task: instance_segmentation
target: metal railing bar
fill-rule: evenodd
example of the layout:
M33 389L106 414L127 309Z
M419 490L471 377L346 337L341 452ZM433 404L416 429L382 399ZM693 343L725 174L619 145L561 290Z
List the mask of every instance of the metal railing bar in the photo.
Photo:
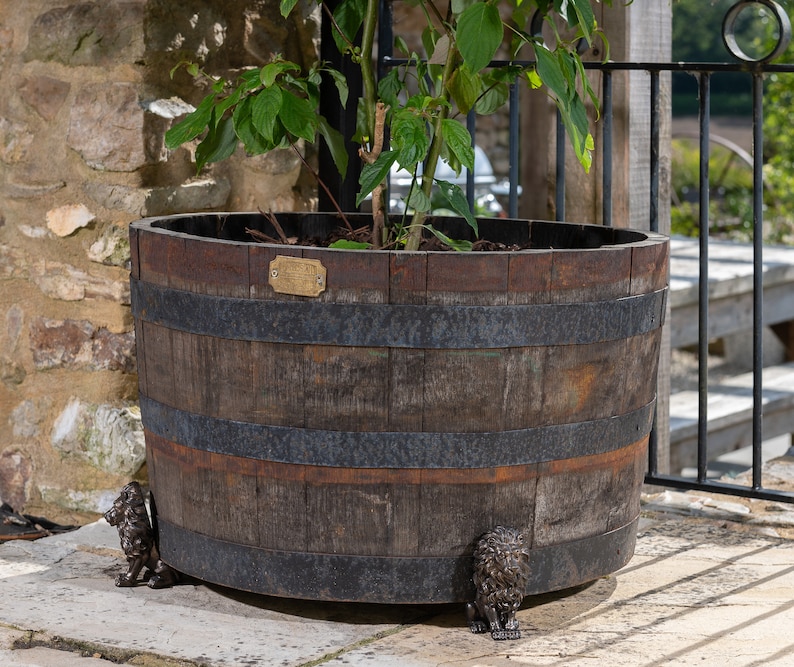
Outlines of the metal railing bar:
M680 477L664 475L646 475L645 482L650 484L685 490L694 490L770 501L794 503L794 493L790 492L745 486L705 480L701 481Z
M651 72L650 85L650 197L649 223L650 231L659 232L659 203L660 181L660 72Z
M518 189L520 156L519 153L519 89L515 81L510 84L509 91L509 180L508 213L509 218L518 218Z
M794 72L794 64L774 63L747 63L743 62L727 63L708 63L686 62L669 63L655 62L634 62L612 61L603 62L591 61L584 61L585 69L612 71L663 71L696 73L701 72L746 72L750 73L763 72ZM529 67L535 64L534 60L495 60L490 63L490 67L501 67L511 65L522 67ZM396 58L386 55L383 59L384 66L394 67L406 64L410 62L407 58Z
M466 184L466 197L470 211L474 212L475 200L475 175L476 163L474 169L467 171ZM476 144L476 113L473 108L467 115L466 125L471 137L471 146L474 151Z
M701 483L707 479L708 457L707 445L708 433L708 318L709 292L708 288L709 194L709 166L710 152L709 148L710 120L710 73L704 72L699 75L700 166L699 183L699 244L700 248L699 281L699 312L698 369L698 433L697 480Z
M613 136L613 108L612 85L612 72L606 69L603 73L603 89L602 112L603 121L602 136L602 189L602 225L612 227L612 158Z
M763 219L763 76L756 73L753 77L753 233L754 259L753 284L753 411L752 434L753 468L753 488L760 488L762 483L761 475L762 471L763 410L762 393L763 345L762 329L763 323L763 255L764 230Z
M659 228L660 152L660 76L658 72L652 72L650 84L650 123L651 127L650 140L650 188L649 211L649 226L651 231L658 232ZM658 438L657 407L654 412L654 420L649 437L648 462L648 471L651 476L658 474Z
M565 131L560 111L557 108L556 117L556 147L555 145L556 159L555 190L555 217L556 221L563 221L565 218L565 163L566 159L565 142Z

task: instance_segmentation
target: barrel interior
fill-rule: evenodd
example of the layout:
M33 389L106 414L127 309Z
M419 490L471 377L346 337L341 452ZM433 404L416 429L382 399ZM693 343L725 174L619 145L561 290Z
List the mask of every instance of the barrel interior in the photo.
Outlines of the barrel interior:
M531 549L532 576L526 593L540 593L584 583L622 567L632 555L653 405L666 280L667 244L661 236L625 230L544 222L493 221L492 241L529 244L531 250L497 253L429 253L357 252L245 242L245 227L267 229L268 221L253 213L153 219L132 224L133 290L142 410L162 556L174 568L209 581L259 593L302 598L395 603L454 602L471 597L470 563L473 544L482 533L498 524L522 527ZM327 289L318 298L275 294L266 282L270 260L282 254L321 259L328 272ZM339 221L297 214L280 218L287 234L318 235ZM436 308L437 326L388 339L419 313L418 306ZM529 325L525 341L506 329L513 320ZM543 324L546 313L565 325Z

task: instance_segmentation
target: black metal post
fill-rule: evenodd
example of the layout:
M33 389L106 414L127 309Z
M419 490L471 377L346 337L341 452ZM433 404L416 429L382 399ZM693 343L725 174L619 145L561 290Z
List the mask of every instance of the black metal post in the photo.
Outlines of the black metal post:
M709 174L710 146L710 72L702 72L699 78L700 161L699 200L699 223L700 255L699 278L699 327L698 350L698 384L699 390L697 480L702 483L707 479L708 459L708 401L708 308L709 304L708 273L710 181Z
M563 221L565 217L565 131L561 114L557 109L556 118L556 176L555 197L556 221Z
M761 489L762 481L763 403L762 399L763 339L762 335L763 317L763 243L764 239L763 214L763 74L754 72L753 79L753 233L754 257L753 310L753 423L752 427L753 475L753 489Z
M349 57L340 55L333 39L331 22L325 13L322 14L320 58L339 70L346 78L350 90L347 108L342 107L335 85L328 76L324 78L320 87L320 112L328 121L331 126L337 129L346 137L351 137L355 134L356 124L356 104L362 93L362 83L358 67L353 64ZM354 211L361 165L357 146L348 141L348 169L344 179L339 173L325 143L321 140L318 147L318 169L320 177L344 211ZM318 207L320 211L336 210L323 188L318 188L319 194ZM332 12L339 3L339 0L330 0L325 3Z
M606 226L612 226L612 173L613 115L612 80L612 72L606 69L603 73L603 131L602 140L603 146L602 150L603 154L602 166L603 170L602 177L602 224Z

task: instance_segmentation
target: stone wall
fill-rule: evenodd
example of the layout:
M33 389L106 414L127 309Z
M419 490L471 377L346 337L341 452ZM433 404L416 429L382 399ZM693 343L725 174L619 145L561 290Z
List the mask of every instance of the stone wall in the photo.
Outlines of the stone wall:
M129 306L127 224L138 217L194 210L294 209L312 206L313 188L301 181L298 161L288 153L248 161L237 155L230 163L196 176L188 146L169 155L162 140L174 117L205 94L183 70L171 80L169 70L184 58L202 63L211 72L222 73L265 60L275 51L299 61L313 59L317 16L308 2L301 19L283 21L274 0L106 0L68 4L69 0L30 0L0 3L0 251L0 499L19 509L45 502L84 512L104 510L121 485L133 478L145 479L144 447L138 410L134 336Z

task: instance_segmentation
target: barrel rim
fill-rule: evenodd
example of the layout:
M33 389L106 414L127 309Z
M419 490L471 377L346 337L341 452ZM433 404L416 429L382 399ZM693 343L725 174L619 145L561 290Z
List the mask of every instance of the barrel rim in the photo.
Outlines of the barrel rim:
M561 252L572 250L595 251L612 248L628 248L659 243L665 243L669 240L667 236L658 232L628 228L610 227L588 223L543 220L482 218L477 221L479 225L487 225L492 222L503 224L521 224L558 227L584 230L589 234L602 237L602 243L595 247L578 247L530 248L509 251L491 250L487 251L487 255L496 255L535 254ZM130 227L138 231L146 231L181 238L199 238L212 243L261 247L273 249L282 249L286 247L298 249L307 248L335 253L362 252L358 250L297 245L287 246L251 240L232 240L199 235L171 229L166 225L174 225L182 221L207 216L212 216L224 219L249 216L261 216L261 212L205 212L201 213L186 213L147 217L131 222ZM368 253L417 255L448 254L448 251L414 251L369 249ZM318 212L289 212L282 215L323 216L334 216L337 214ZM351 214L357 218L371 220L371 216L364 214ZM446 220L443 216L435 220ZM607 240L609 236L613 237L612 241Z

